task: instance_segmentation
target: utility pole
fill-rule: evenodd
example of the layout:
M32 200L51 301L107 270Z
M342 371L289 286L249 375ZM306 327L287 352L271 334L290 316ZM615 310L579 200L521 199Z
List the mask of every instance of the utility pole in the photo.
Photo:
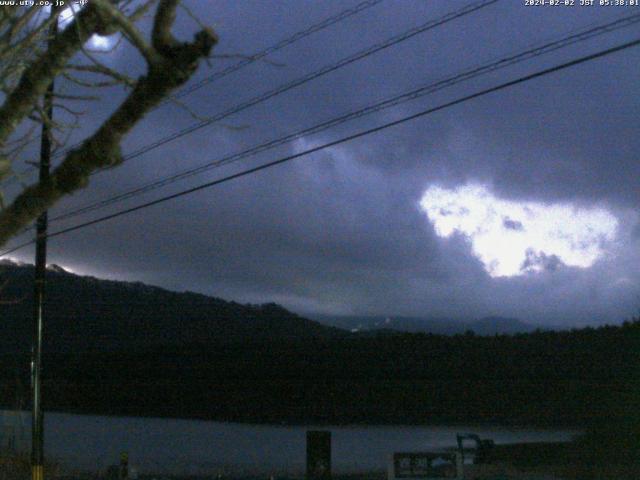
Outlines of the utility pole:
M48 215L46 210L37 218L36 231L36 243L33 322L34 325L32 355L32 445L31 456L32 480L44 480L44 460L43 447L44 441L42 401L41 396L41 360L43 333L43 308L45 289ZM43 107L44 117L42 127L40 158L39 181L42 184L49 181L51 155L54 83L53 78L44 96ZM53 39L57 34L57 8L51 6L51 23L47 44L51 45Z

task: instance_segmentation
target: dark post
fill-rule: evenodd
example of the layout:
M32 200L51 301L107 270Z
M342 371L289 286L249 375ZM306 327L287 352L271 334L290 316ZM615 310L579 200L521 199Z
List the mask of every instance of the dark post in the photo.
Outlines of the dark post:
M128 453L124 452L122 453L121 453L118 479L121 480L128 480L129 476L128 455Z
M307 444L306 448L307 462L307 480L331 480L331 431L307 431Z
M45 211L37 218L36 233L35 274L34 293L34 325L32 359L32 394L33 398L32 409L32 450L31 454L32 480L44 480L44 462L43 445L44 441L43 422L43 414L41 402L41 358L43 327L43 307L45 288L46 258L47 212ZM51 150L51 127L50 123L53 117L53 101L54 83L52 79L44 98L43 108L46 117L43 122L42 129L40 160L39 183L45 183L49 181L49 177ZM57 19L53 19L49 34L48 43L57 33ZM57 17L56 7L51 8L51 17Z

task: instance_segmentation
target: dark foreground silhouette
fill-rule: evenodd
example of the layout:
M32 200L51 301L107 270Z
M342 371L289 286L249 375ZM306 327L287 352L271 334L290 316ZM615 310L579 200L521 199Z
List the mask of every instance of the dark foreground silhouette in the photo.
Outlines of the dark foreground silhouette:
M216 420L279 423L481 423L587 427L626 420L637 404L640 322L632 322L619 327L487 337L464 335L450 337L418 334L390 334L369 338L270 340L197 344L186 346L104 352L44 353L44 405L48 410L125 415L188 417ZM10 354L0 358L1 391L5 404L20 395L20 384L28 385L28 354Z
M635 463L640 457L640 419L640 320L617 326L506 335L482 336L469 333L451 336L383 331L354 334L299 317L276 305L247 306L190 293L180 294L144 285L103 281L59 272L50 272L44 365L43 401L45 410L96 414L177 417L240 422L334 424L435 424L480 423L578 427L588 431L578 445L587 462ZM30 267L7 267L9 282L2 294L19 302L1 305L3 322L0 343L0 399L4 408L28 407L30 298Z

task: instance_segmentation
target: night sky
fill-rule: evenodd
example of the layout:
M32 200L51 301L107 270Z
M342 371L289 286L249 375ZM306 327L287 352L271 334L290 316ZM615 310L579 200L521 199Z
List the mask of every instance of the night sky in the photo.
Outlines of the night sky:
M467 319L491 315L511 316L539 325L579 325L621 322L640 310L640 158L639 90L640 46L506 89L228 183L50 240L48 260L82 274L114 279L137 280L180 291L191 290L241 302L276 302L301 314L397 315ZM90 186L65 200L50 213L54 216L188 168L194 167L523 50L627 15L640 14L640 7L525 6L524 0L502 0L337 70L131 160L119 168L93 176ZM384 0L376 5L179 99L200 116L208 117L416 26L468 5L470 1ZM637 24L461 83L416 100L365 117L100 210L49 225L54 231L334 140L570 60L638 38ZM202 23L212 25L220 38L215 55L250 55L359 2L351 0L193 0L184 2ZM127 153L199 121L174 102L153 111L124 142ZM124 93L117 87L89 107L70 143L95 129ZM141 58L124 42L114 52L101 55L105 62L125 72L142 72ZM213 57L209 66L203 63L192 84L241 59ZM199 26L182 10L174 30L187 39ZM34 250L25 248L11 257L32 263ZM94 49L114 43L114 39L93 39ZM14 238L14 245L30 237Z

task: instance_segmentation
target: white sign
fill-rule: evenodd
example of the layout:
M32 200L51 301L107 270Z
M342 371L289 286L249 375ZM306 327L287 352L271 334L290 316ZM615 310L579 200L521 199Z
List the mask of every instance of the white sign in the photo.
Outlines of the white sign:
M462 480L463 476L462 467L462 457L457 453L425 452L398 452L393 454L389 462L388 475L388 480L405 480L403 479L422 480L451 479Z

